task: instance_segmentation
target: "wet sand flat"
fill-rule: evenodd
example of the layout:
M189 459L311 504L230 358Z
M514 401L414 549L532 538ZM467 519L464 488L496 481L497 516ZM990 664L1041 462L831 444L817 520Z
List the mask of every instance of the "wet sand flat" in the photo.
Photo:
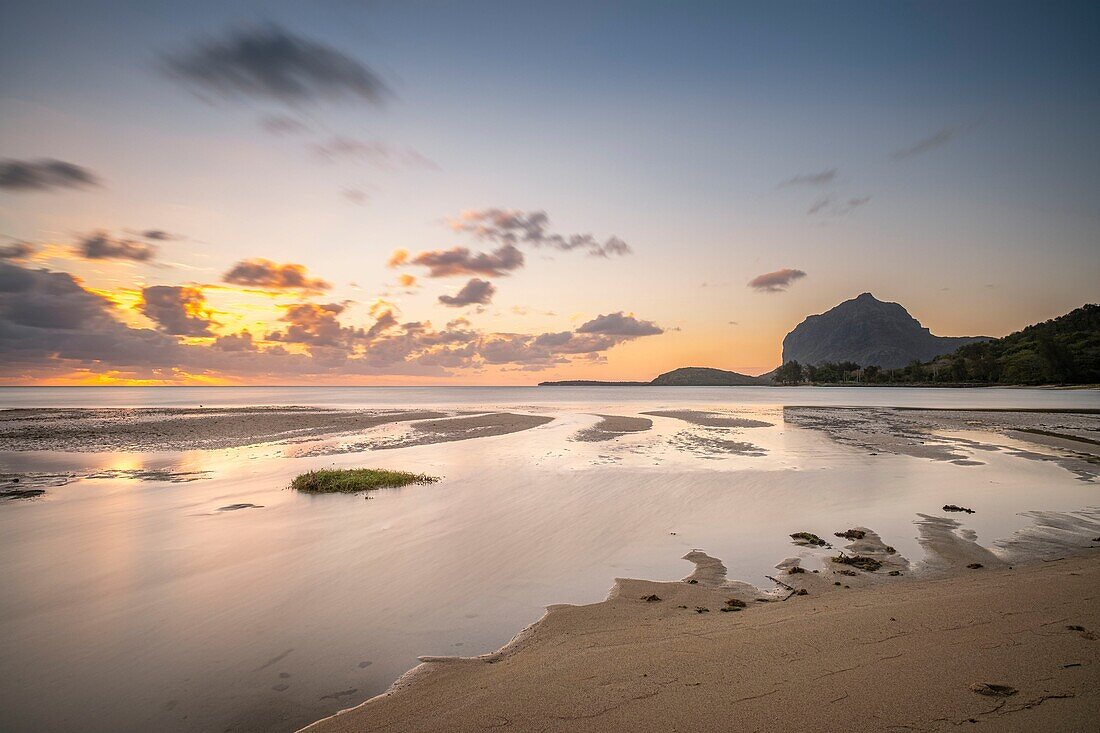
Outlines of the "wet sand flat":
M431 410L401 411L369 411L284 407L217 409L213 408L107 409L69 409L65 410L21 409L0 411L0 451L159 451L230 448L287 439L297 439L364 430L390 423L445 417L447 413Z
M1022 458L1054 461L1076 474L1083 480L1092 480L1100 471L1100 443L1095 439L1100 433L1100 416L1091 410L1069 411L1006 410L962 410L899 408L787 407L782 409L784 422L797 427L820 431L839 443L873 452L890 453L957 463L961 465L980 465L981 459L968 454L1005 448ZM995 434L1019 442L1019 446L1007 446L971 438L982 433ZM1055 455L1044 455L1029 449L1026 444L1060 449Z
M418 421L411 424L409 434L398 438L377 443L372 446L376 449L391 449L448 442L503 435L526 430L551 422L553 418L542 416L511 413L490 413L490 414Z
M598 414L600 421L593 426L577 433L573 439L584 442L598 442L610 440L624 434L649 431L653 424L651 419L639 417L615 415L608 415Z
M740 428L769 427L773 424L763 421L736 417L715 413L691 410L666 410L645 412L641 414L652 416L677 419L693 425L704 427L721 427Z
M345 733L380 730L461 731L495 727L526 731L720 730L730 725L741 730L951 729L980 722L984 731L1091 730L1099 716L1100 612L1095 596L1100 583L1100 557L1086 557L859 590L813 591L781 602L759 603L750 598L740 613L719 612L735 589L716 583L619 581L608 601L588 606L557 606L501 653L480 658L440 660L421 665L384 696L306 728L311 733ZM1001 685L1016 691L1001 697L986 685Z

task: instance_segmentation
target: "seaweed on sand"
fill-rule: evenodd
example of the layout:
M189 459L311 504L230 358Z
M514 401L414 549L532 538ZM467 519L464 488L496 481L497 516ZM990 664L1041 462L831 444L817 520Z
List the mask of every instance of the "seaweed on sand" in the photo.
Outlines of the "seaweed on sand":
M882 567L882 562L873 558L858 555L852 556L841 555L831 558L832 562L852 566L865 571L872 572L876 571Z

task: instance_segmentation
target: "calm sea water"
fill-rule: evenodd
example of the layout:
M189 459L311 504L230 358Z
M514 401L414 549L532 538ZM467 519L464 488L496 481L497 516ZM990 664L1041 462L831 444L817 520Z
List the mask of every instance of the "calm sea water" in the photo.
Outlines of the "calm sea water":
M1065 390L1002 388L962 389L948 388L748 387L358 387L0 387L0 408L35 407L162 407L290 405L341 407L374 407L486 405L584 405L606 403L697 403L715 405L891 406L969 408L1100 409L1100 390Z
M0 472L116 471L51 489L43 499L0 504L0 729L16 731L289 731L383 691L421 655L478 654L500 647L551 603L600 601L617 577L680 578L692 569L681 557L695 547L723 559L734 577L761 583L779 560L799 552L786 537L792 531L830 532L856 525L871 526L909 558L922 556L912 520L951 501L978 508L964 520L986 544L1027 524L1020 512L1037 509L1067 511L1097 504L1097 487L1053 463L1022 458L1005 449L973 452L982 465L962 466L904 456L870 455L784 423L782 405L879 405L995 408L1100 408L1100 392L1007 389L535 388L10 388L0 390L4 407L300 405L380 407L497 407L552 416L547 425L511 435L385 451L319 455L318 449L340 447L339 438L215 451L139 453L0 453ZM597 421L593 413L632 414L661 408L734 409L773 426L738 431L735 437L763 448L764 456L716 456L684 449L685 437L707 432L672 419L656 419L653 430L606 443L577 443L572 436ZM325 466L382 466L425 471L445 478L440 483L358 496L302 496L285 489L294 474ZM208 471L207 478L189 483L140 481L119 472L135 469ZM222 513L217 508L238 502L261 507ZM1005 438L975 433L974 440L1007 442Z

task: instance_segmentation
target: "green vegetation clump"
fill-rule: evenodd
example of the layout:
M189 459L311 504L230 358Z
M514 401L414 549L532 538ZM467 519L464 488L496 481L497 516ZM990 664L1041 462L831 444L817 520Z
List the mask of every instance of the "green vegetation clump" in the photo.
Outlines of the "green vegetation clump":
M414 484L428 484L436 482L440 479L424 474L380 469L359 468L355 469L326 469L310 471L295 477L291 483L290 488L308 493L356 493L384 488L394 488Z
M808 532L797 532L790 535L793 540L798 543L820 546L825 546L827 543L815 534Z

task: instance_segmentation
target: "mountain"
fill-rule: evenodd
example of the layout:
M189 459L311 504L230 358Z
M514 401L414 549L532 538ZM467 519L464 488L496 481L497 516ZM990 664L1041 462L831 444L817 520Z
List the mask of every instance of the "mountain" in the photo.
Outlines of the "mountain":
M873 365L888 369L903 367L914 361L924 362L953 351L963 345L989 340L989 337L943 337L934 335L907 312L901 304L881 301L868 292L844 302L824 313L809 316L784 338L782 358L784 364L792 361L814 365L826 362L854 362L864 367Z
M749 376L735 372L713 368L701 367L683 367L662 374L653 379L650 384L657 386L739 386L758 385L766 383L758 377Z

